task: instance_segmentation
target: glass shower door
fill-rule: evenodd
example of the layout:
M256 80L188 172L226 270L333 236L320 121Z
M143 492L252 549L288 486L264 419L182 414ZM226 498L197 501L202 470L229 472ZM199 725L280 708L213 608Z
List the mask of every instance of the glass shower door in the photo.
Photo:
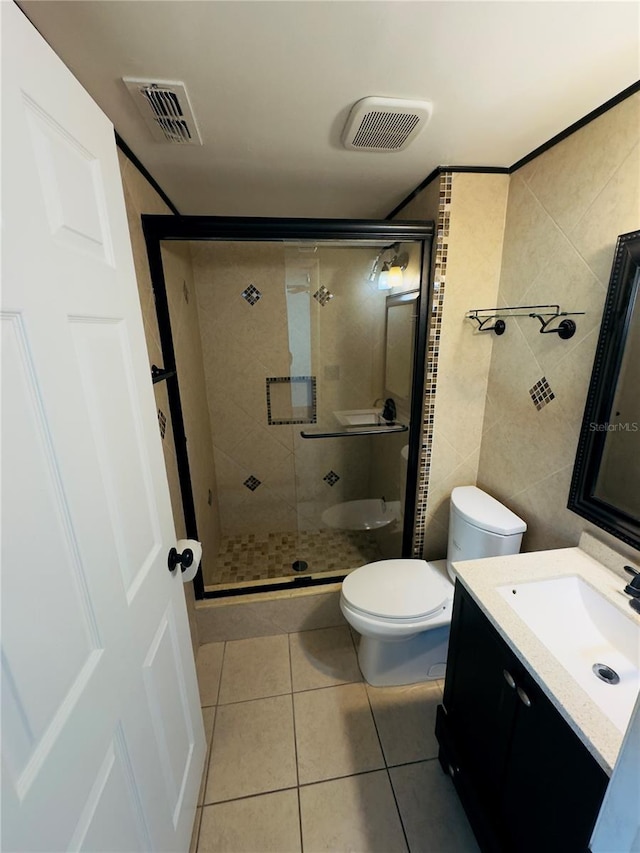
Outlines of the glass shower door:
M407 273L401 293L379 288L378 271L390 249L398 255L399 246L317 244L312 247L288 246L286 252L286 281L292 365L301 364L307 372L298 378L308 383L300 400L314 409L308 423L295 425L294 450L297 526L296 553L290 569L294 574L341 574L370 561L401 556L412 375L413 339L419 280ZM402 247L408 259L413 248L413 271L420 270L418 245ZM292 383L291 396L293 401L297 383Z

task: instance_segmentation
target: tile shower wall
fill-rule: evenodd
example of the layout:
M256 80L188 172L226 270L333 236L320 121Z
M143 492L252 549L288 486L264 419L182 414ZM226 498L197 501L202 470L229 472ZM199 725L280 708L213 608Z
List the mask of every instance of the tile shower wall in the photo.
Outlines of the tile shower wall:
M206 390L196 296L189 243L172 241L163 243L161 250L178 377L185 432L187 437L187 449L198 536L203 548L203 570L207 584L213 567L213 558L217 555L221 538L218 503L213 499L216 489L216 476L211 439L211 430L206 395Z
M171 211L144 177L124 154L118 149L118 157L122 180L135 269L150 366L163 364L154 298L140 217L142 213L169 215ZM165 423L162 445L177 539L185 537L185 527L171 422L165 383L157 383L154 387L159 423L164 419ZM194 653L198 647L198 631L195 612L195 598L192 584L185 584L184 588Z
M440 261L444 271L436 297L439 303L443 298L441 323L430 348L438 350L437 363L428 379L429 384L436 383L433 417L433 440L425 523L423 554L428 560L446 556L450 494L454 487L476 483L481 446L488 374L492 348L496 345L493 333L479 333L472 321L465 319L465 314L470 308L495 306L497 297L508 186L508 175L456 173L442 178L451 182L445 188L444 202L450 199L448 228L445 222Z
M419 476L414 555L433 559L445 557L447 541L449 496L454 486L475 483L479 459L488 370L493 336L477 334L471 322L464 319L465 312L472 308L494 305L497 293L508 181L507 175L443 173L401 212L401 219L432 218L436 223L436 233L433 272L434 285L429 334L421 460Z
M384 329L384 296L367 281L375 251L299 248L267 243L192 243L191 248L198 305L223 536L318 528L320 512L328 505L367 495L370 443L365 439L301 440L301 424L269 423L279 418L267 411L267 381L295 375L316 377L317 425L334 423L333 410L368 407L381 395ZM276 401L277 382L269 385Z
M581 531L596 529L566 508L572 469L617 235L640 227L640 97L637 93L511 175L498 302L505 304L538 304L559 302L564 310L586 311L585 317L576 317L577 333L566 342L553 335L540 335L537 321L527 318L507 321L507 332L493 342L478 478L478 483L519 513L529 524L522 548L532 550L576 545Z

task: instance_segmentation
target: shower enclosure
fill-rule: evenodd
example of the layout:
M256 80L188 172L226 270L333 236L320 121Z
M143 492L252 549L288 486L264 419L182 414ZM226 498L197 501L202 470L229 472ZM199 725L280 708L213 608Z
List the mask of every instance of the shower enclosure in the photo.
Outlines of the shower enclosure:
M143 220L156 299L163 360L187 534L203 542L203 566L195 582L200 597L331 582L368 561L411 555L421 428L431 224L313 220L264 220L144 216Z

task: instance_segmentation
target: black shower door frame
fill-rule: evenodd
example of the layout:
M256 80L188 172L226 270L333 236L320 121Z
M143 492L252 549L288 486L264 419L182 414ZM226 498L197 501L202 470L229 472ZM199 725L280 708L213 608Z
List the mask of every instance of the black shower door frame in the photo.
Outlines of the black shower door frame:
M187 538L199 539L179 385L161 250L162 241L210 241L265 242L343 240L379 240L391 243L411 241L421 243L421 268L417 331L414 346L414 363L410 417L408 466L402 549L403 557L412 557L421 446L425 373L429 328L429 312L433 288L431 259L434 231L434 222L322 219L159 215L143 214L141 218L154 294L170 411L172 422L181 495ZM286 581L234 590L206 591L201 567L193 581L196 599L210 598L336 583L342 578L315 578L298 576Z

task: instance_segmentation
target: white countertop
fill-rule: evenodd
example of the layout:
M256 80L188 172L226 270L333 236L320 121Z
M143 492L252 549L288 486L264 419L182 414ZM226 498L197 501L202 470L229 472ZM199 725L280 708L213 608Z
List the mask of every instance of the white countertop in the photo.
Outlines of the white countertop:
M550 579L571 575L578 575L640 625L640 618L628 605L629 598L623 591L625 581L618 575L577 547L460 562L452 564L456 575L509 646L529 671L543 691L607 773L610 774L620 749L624 735L607 717L514 611L497 590L500 585Z

